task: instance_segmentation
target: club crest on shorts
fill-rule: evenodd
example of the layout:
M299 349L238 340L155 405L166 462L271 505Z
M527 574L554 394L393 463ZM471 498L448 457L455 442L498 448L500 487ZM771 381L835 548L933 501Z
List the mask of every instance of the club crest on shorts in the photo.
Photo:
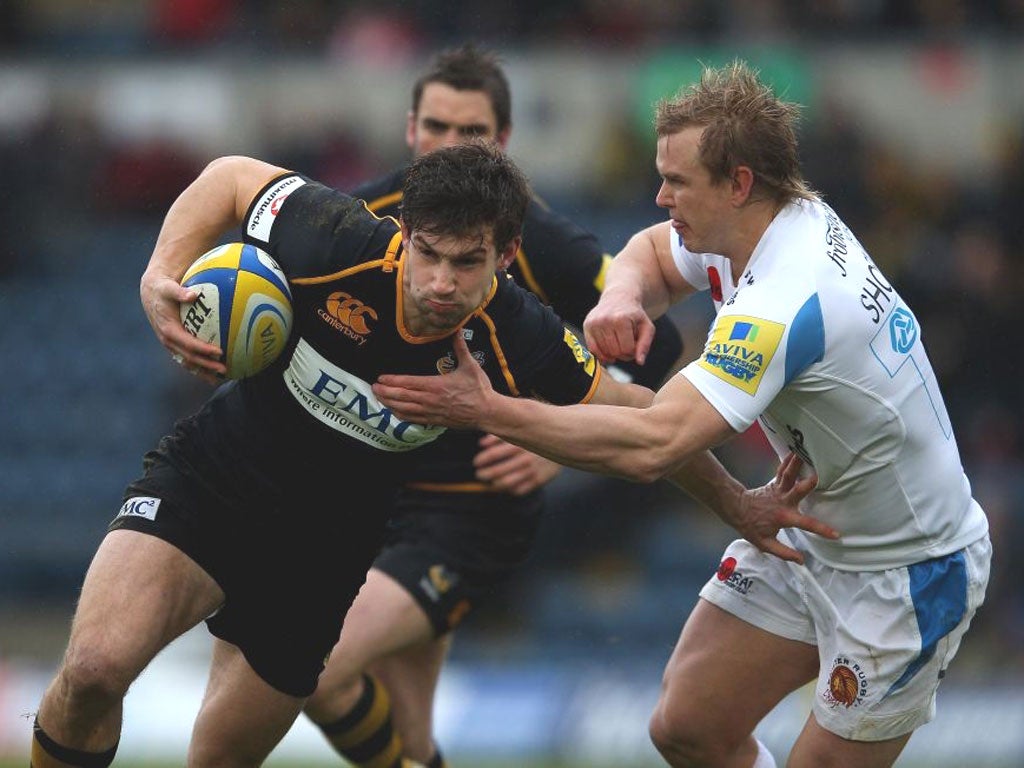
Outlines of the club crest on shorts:
M858 706L863 703L868 690L868 677L859 664L844 656L840 655L834 659L828 683L828 689L821 694L823 701L832 708L843 706L847 708Z

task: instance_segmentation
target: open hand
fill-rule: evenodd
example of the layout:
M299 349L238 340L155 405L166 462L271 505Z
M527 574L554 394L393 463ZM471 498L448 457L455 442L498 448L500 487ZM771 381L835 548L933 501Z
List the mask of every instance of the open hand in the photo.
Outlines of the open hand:
M735 519L727 520L744 538L760 550L786 560L803 564L803 555L793 548L782 543L776 536L782 528L797 528L832 539L838 538L838 532L821 521L803 514L799 510L799 502L813 490L817 483L816 474L800 480L799 475L804 464L797 454L791 452L781 464L773 480L763 486L743 492Z
M414 423L457 428L472 428L478 426L487 409L488 398L496 395L487 376L472 356L460 331L453 336L453 345L458 367L449 374L425 376L384 374L372 386L375 396L400 419Z

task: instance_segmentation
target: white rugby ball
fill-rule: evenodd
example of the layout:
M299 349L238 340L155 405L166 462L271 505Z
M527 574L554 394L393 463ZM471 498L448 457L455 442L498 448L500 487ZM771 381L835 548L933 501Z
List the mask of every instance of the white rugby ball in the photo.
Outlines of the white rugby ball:
M195 300L181 306L180 314L182 322L187 331L201 340L220 346L229 379L241 379L254 375L271 364L284 350L292 328L293 314L290 289L283 271L267 253L250 244L230 243L213 248L194 262L183 275L181 285L200 291Z

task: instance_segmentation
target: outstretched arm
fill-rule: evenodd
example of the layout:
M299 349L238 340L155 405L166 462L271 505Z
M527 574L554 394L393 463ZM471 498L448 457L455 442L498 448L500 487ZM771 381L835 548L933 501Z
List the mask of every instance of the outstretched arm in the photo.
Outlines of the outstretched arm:
M180 355L185 366L212 381L227 368L219 361L220 351L217 347L200 341L185 330L179 318L179 305L195 298L195 291L183 288L179 283L181 276L192 262L216 244L221 236L241 223L252 198L270 179L287 171L258 160L244 157L224 157L210 163L173 203L165 218L152 255L140 282L140 295L143 307L160 343L175 356Z
M502 396L493 390L485 374L471 358L464 341L456 335L454 342L459 367L446 376L382 376L374 386L375 393L398 417L422 423L481 429L561 463L587 470L648 482L662 477L707 448L736 434L722 417L683 376L675 376L650 400L650 391L637 387L624 390L648 395L630 400L596 398L588 405L555 406L528 399ZM603 401L614 405L595 404Z
M494 392L485 374L473 360L461 336L454 340L459 366L446 376L382 376L374 386L375 395L401 419L461 428L478 427L560 463L646 483L665 476L717 514L759 549L801 563L801 554L774 538L782 527L795 527L829 537L837 535L829 526L799 513L798 502L815 487L816 478L799 479L800 461L791 455L783 464L773 482L749 491L706 450L736 434L684 376L675 376L656 395L650 407L599 405L555 406L528 399L507 397Z

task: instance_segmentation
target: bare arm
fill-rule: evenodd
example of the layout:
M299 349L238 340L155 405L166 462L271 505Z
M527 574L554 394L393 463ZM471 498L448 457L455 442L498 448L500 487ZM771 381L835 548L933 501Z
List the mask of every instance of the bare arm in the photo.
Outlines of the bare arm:
M662 222L633 235L622 250L610 264L601 298L583 323L587 346L604 362L635 359L639 364L644 362L654 336L654 326L651 319L663 315L672 304L695 290L681 276L673 260L670 247L671 227L669 222Z
M460 428L479 428L561 463L587 470L648 482L660 478L699 452L732 436L735 432L685 378L676 375L653 398L646 388L618 383L609 376L602 377L592 402L586 405L555 406L523 398L506 397L495 392L481 369L474 363L463 340L457 335L454 342L459 368L445 376L382 376L374 386L375 393L399 418Z
M140 295L143 307L159 341L174 355L181 355L186 366L211 379L227 370L219 360L220 350L215 346L201 342L186 331L180 322L179 305L195 298L195 292L179 286L180 277L194 260L212 247L224 233L241 224L248 206L255 195L271 178L287 171L258 160L244 157L224 157L210 163L173 203L166 216L149 262L140 282Z
M800 514L796 505L816 484L816 478L798 479L800 465L794 456L787 458L773 482L748 492L707 450L735 435L734 430L684 376L675 376L657 392L650 407L593 404L558 406L496 394L482 370L473 361L461 336L454 339L459 366L446 376L381 376L373 391L399 418L416 422L480 428L562 464L648 483L665 476L713 511L757 547L785 559L802 562L802 555L775 539L781 527L796 527L833 538L836 532L819 521ZM612 402L621 392L613 387L607 393Z

